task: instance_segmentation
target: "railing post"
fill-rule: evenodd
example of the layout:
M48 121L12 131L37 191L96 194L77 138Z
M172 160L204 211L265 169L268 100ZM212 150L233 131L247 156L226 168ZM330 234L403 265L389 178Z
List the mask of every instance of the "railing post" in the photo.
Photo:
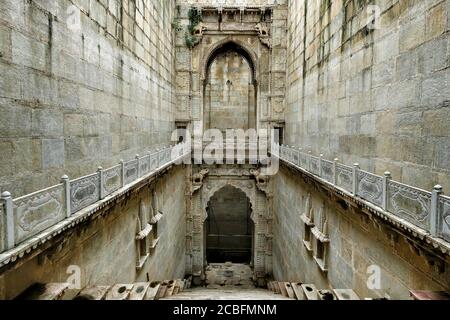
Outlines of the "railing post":
M71 208L71 197L70 192L71 194L70 187L70 180L68 176L66 175L64 175L61 179L61 183L62 183L64 187L65 207L66 212L66 216L68 219L72 215Z
M121 179L122 181L121 180L122 189L125 185L125 164L124 160L120 160L120 162L119 162L121 166Z
M323 173L322 170L322 163L324 155L322 154L320 154L319 159L319 177L322 177Z
M311 164L312 160L311 162L312 155L312 151L310 151L312 150L308 151L308 158L309 156L308 161L308 171L311 172L312 172L312 171L311 167L312 168Z
M431 236L436 237L440 236L439 235L439 226L441 214L440 209L440 197L443 193L443 189L441 185L436 185L433 190L432 195L431 207L430 226L430 232Z
M298 147L298 167L302 168L301 167L301 158L302 150L304 150L300 147L299 149Z
M389 182L392 178L392 176L390 172L386 172L384 173L383 182L382 207L384 211L387 211L388 207L388 190Z
M160 149L158 148L156 149L157 161L157 166L155 170L157 170L161 167L160 158L161 158L160 155Z
M6 217L5 226L6 224L6 250L10 250L14 248L15 246L15 239L14 220L13 201L12 197L10 193L6 191L2 193L1 198L1 199L4 204L5 213Z
M338 181L337 171L337 167L339 160L338 158L335 158L333 164L333 184L336 185L337 185Z
M353 167L353 195L356 196L358 191L358 177L360 168L358 163L355 163Z
M137 172L138 180L141 176L140 167L140 157L138 153L135 158L136 158L137 166Z
M99 175L100 185L100 200L103 200L106 196L105 192L104 191L104 171L102 167L100 166L97 171Z

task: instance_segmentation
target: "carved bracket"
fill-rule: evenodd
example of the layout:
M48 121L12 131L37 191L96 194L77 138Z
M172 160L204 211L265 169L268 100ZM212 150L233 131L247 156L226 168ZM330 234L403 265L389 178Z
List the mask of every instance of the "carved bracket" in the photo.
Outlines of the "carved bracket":
M256 184L259 190L263 192L268 195L270 193L268 179L269 181L269 177L261 174L259 170L252 169L251 171L250 169L250 174L255 177L256 181Z
M203 181L208 174L209 174L209 170L208 169L204 169L200 171L200 172L193 175L192 188L192 194L193 194L200 189L203 185Z
M255 30L257 31L260 42L265 45L270 49L272 48L272 46L269 33L269 29L267 25L267 24L260 22L255 26Z

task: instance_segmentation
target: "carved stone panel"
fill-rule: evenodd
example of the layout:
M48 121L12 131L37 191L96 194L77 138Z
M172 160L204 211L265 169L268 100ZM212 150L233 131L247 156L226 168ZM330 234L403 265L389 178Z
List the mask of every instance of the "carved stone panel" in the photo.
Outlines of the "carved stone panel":
M124 168L124 176L125 182L124 180L124 185L127 185L138 179L138 161L136 160L135 160L125 163Z
M159 166L158 163L159 165L158 158L158 153L154 153L150 155L150 167L151 171L152 171L156 170Z
M450 241L450 198L446 197L442 197L441 200L441 212L442 212L440 224L440 234L445 240Z
M99 174L95 174L86 177L75 180L71 182L71 193L70 191L71 199L71 208L72 214L100 200L100 181Z
M358 171L358 188L357 195L366 200L378 206L381 206L383 201L382 199L383 193L383 181L382 177L377 176L364 171Z
M121 167L120 165L104 171L102 184L103 186L103 194L108 195L116 191L121 188L121 177L122 173L121 171Z
M415 225L424 229L429 230L430 224L430 216L429 214L431 210L431 193L417 189L392 181L390 181L388 185L388 210L398 216Z
M314 175L319 175L320 171L319 170L319 158L315 157L311 157L310 160L310 169L311 173L316 174Z
M139 167L140 176L142 177L150 173L151 170L150 169L151 165L150 160L150 155L148 155L140 159L140 169Z
M5 249L6 236L5 221L4 206L2 202L0 202L0 253L4 251Z
M322 160L321 162L322 168L321 166L322 178L329 182L333 182L333 163L329 161L325 160Z
M343 189L349 192L353 191L352 190L353 182L353 172L351 167L346 166L339 164L337 164L336 169L337 185Z
M24 197L13 201L15 226L15 239L16 243L20 243L65 219L66 215L65 208L64 187L61 185L42 191L33 195Z

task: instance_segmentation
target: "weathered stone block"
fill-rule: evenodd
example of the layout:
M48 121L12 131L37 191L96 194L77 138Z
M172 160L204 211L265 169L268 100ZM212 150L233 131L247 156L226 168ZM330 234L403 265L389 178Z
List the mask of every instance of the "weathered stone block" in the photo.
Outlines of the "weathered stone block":
M39 137L46 136L59 136L63 135L63 114L59 111L35 109L32 113L32 132L33 136Z
M42 139L42 166L44 170L61 167L65 164L65 156L64 139Z

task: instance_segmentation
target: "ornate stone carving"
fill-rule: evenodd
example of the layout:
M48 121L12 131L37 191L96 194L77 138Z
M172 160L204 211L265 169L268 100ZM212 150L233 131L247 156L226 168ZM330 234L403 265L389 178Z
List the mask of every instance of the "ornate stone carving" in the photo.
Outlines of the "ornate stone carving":
M430 226L430 221L429 221L431 205L431 193L427 192L411 187L392 181L390 181L388 187L388 195L389 199L388 204L388 210L398 216L418 226L428 230Z
M193 32L194 36L196 36L198 40L201 40L202 37L204 32L207 31L207 26L202 22L201 22L194 28Z
M108 195L120 189L121 185L121 166L116 166L112 168L105 171L102 177L103 194Z
M124 164L124 176L125 182L124 180L124 185L127 185L131 183L137 179L138 177L138 162L137 160L133 160Z
M272 47L270 39L269 30L267 24L260 22L255 26L255 30L257 31L260 42L270 48Z
M16 224L15 229L16 243L19 243L33 236L51 226L65 219L66 215L65 211L64 188L60 185L38 193L34 195L21 198L14 201L14 213Z
M442 222L441 220L440 223L440 229L441 227L440 233L442 237L448 241L450 241L450 198L446 197L441 197Z
M250 172L255 178L256 180L256 185L258 188L258 189L267 194L269 193L269 189L268 176L262 175L259 170L252 169Z
M208 169L204 169L200 171L200 172L193 175L192 189L192 193L196 192L198 190L202 187L204 178L209 174L209 170Z
M95 203L100 199L100 186L99 188L100 181L98 174L94 174L71 182L71 206L72 214Z
M379 206L383 205L382 204L383 188L383 181L381 177L374 175L364 171L358 171L358 195L364 199L369 201Z

